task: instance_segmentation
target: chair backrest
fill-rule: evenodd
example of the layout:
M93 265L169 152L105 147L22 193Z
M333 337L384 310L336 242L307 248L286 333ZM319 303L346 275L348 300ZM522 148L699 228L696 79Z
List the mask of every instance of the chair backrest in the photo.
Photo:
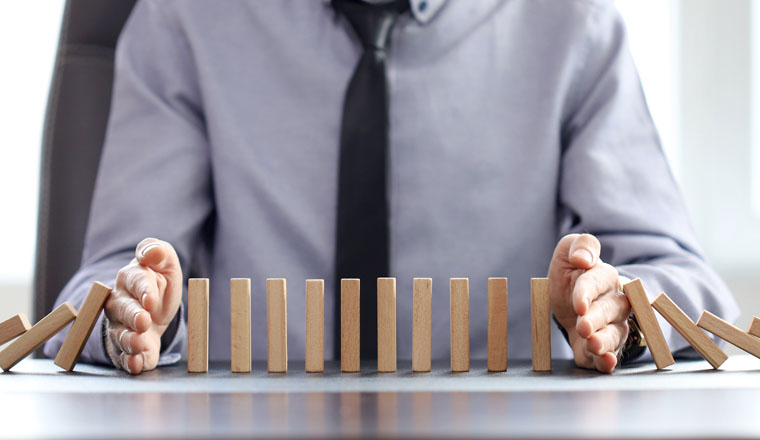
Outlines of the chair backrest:
M59 293L80 265L90 205L110 108L113 73L114 49L121 30L136 0L67 0L65 8L47 109L43 139L34 293L34 314L37 321L50 311Z

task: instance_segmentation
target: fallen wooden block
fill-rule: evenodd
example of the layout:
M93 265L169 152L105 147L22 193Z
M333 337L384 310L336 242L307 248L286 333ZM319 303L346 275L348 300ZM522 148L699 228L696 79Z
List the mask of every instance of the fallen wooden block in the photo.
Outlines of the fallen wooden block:
M22 334L31 328L28 318L23 313L12 317L1 323L0 324L0 346Z
M507 370L508 312L508 301L507 278L488 278L488 339L487 343L488 349L488 354L487 367L488 371L497 372Z
M0 352L0 366L4 371L8 371L21 360L76 318L77 313L70 303L65 302L13 341Z
M760 340L752 336L733 325L719 318L708 311L704 311L697 322L697 326L715 335L754 356L760 358Z
M111 292L111 288L99 282L95 282L91 287L88 294L78 312L75 320L55 358L54 363L65 370L72 371L90 335L104 305Z
M675 363L674 359L655 316L650 302L644 289L640 279L636 279L623 286L625 292L637 321L644 335L646 342L657 368L657 369L663 369Z
M306 280L306 308L305 367L306 372L324 372L324 281L320 279L318 280Z
M549 296L549 282L548 278L531 278L531 301L532 359L533 371L551 371L551 308Z
M412 353L412 370L415 372L431 372L431 346L432 324L432 278L414 278L413 283L413 330Z
M716 369L726 361L727 355L671 300L665 293L661 293L651 304L689 344L706 360Z
M251 280L247 278L233 278L230 283L231 331L231 372L247 373L251 371Z
M360 372L360 279L341 279L341 370L344 372Z
M752 336L760 337L760 318L754 316L752 322L748 331L748 333L754 335Z
M287 292L285 279L266 279L267 295L267 349L268 371L271 373L283 373L287 371Z
M469 313L469 278L450 278L450 336L451 358L451 372L467 372L470 368Z
M188 318L187 327L188 333L187 364L188 372L193 373L204 373L208 371L208 349L209 327L209 279L205 278L201 279L188 279Z
M377 278L377 342L378 352L377 367L379 372L395 372L397 367L396 326L396 278Z

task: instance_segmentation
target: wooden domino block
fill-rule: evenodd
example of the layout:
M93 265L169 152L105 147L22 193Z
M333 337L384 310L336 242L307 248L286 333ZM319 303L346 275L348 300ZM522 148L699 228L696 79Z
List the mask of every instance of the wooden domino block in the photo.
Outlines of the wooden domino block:
M341 279L341 370L344 372L360 372L360 279Z
M469 371L470 365L469 315L469 278L450 278L450 335L451 357L451 372L464 372Z
M507 278L488 278L488 354L487 367L488 371L498 372L507 370L507 335L508 313L508 282Z
M77 313L70 303L65 302L13 341L0 352L0 366L4 371L8 371L15 365L42 344L65 327L69 323L76 318Z
M377 368L379 372L395 372L397 365L396 326L396 278L378 278L377 281L377 341L378 353Z
M8 319L0 324L0 346L22 334L31 328L31 324L25 314L19 314Z
M650 302L644 289L640 279L636 279L624 285L623 287L637 321L643 333L648 347L655 363L657 369L663 369L675 363L674 360L655 315Z
M551 313L549 295L549 282L548 278L531 278L531 311L532 359L533 371L551 371Z
M431 346L432 324L432 278L414 278L413 283L413 316L412 369L415 372L427 372L431 371Z
M305 372L324 372L324 281L320 279L318 280L306 280L306 333Z
M88 294L78 312L77 316L62 345L54 361L56 365L68 371L73 370L77 360L81 353L90 335L104 305L111 292L111 288L96 281L91 287Z
M196 278L188 280L188 313L187 329L188 333L187 362L187 368L189 373L204 373L208 371L208 349L209 327L209 279L205 278L201 279Z
M697 326L665 293L661 293L651 304L689 344L706 360L716 369L726 361L727 355L701 330Z
M760 318L756 317L753 317L753 319L749 329L748 332L750 334L757 337L760 337Z
M752 336L733 325L719 318L708 311L704 311L697 322L697 326L715 335L754 356L760 358L760 340Z
M233 278L230 282L231 332L231 372L246 373L251 372L251 280L247 278Z
M287 372L287 292L285 279L267 279L266 283L267 287L267 323L268 371L271 373L282 373Z

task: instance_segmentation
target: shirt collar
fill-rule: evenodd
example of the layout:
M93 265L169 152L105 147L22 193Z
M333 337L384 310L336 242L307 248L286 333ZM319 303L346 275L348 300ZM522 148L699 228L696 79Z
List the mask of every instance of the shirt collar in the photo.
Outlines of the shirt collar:
M413 16L419 23L426 24L433 19L433 18L443 7L447 0L409 0L410 4L410 9ZM329 5L331 0L323 0L325 4ZM370 3L378 0L362 0Z

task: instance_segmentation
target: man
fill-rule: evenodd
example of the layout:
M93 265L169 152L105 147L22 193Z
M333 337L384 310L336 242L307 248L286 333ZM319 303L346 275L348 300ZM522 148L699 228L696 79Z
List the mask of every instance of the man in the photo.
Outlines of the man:
M293 318L305 315L301 283L308 278L325 278L325 346L328 358L336 354L336 279L362 277L362 356L372 357L374 277L398 277L398 357L411 355L411 279L416 276L433 277L433 357L448 357L448 277L471 278L471 347L474 358L486 356L486 283L488 276L510 276L510 358L530 357L529 278L548 274L555 319L553 357L574 358L578 366L610 372L623 360L645 359L649 355L628 341L630 306L619 290L621 279L641 278L650 295L665 291L693 318L705 308L732 321L739 313L730 292L703 259L691 230L684 205L664 158L627 47L623 23L610 1L576 0L364 2L359 1L196 2L139 2L124 30L118 46L112 110L89 223L82 266L58 298L80 304L91 281L113 282L115 289L83 355L92 362L109 362L134 374L177 360L186 334L180 309L183 281L192 263L211 279L210 358L229 359L229 278L253 278L253 354L263 358L266 344L264 278L283 277L290 279L289 313ZM301 359L305 342L302 320L291 318L288 333L291 356ZM665 325L665 335L673 351L688 352L686 342ZM53 355L62 342L62 334L46 344L46 354Z

